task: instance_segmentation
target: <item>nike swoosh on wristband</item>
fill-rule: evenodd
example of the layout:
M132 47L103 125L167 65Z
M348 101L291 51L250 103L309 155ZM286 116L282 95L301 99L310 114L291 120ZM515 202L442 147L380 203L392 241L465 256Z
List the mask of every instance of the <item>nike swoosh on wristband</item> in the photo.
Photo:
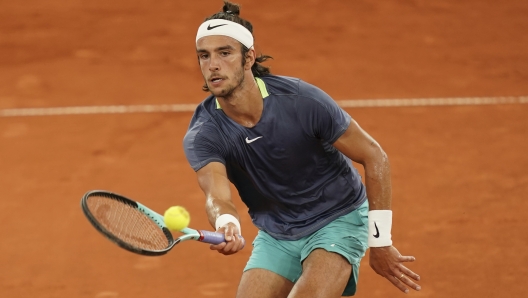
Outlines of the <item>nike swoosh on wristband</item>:
M249 139L247 136L245 140L247 144L249 144L263 137L264 136L260 136L253 139Z
M211 30L218 27L223 26L228 24L223 24L212 26L209 24L207 28L207 30Z
M375 222L374 221L376 232L376 234L372 235L376 238L380 238L378 237L380 236L378 228Z

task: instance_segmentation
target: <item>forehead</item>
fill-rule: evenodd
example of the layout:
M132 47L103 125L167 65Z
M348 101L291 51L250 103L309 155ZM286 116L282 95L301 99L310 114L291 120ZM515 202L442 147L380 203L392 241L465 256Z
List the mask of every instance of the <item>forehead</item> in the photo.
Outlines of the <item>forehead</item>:
M201 50L212 51L220 47L230 46L237 50L241 48L240 42L233 38L227 36L217 35L213 35L211 36L206 36L199 39L196 44L196 49Z

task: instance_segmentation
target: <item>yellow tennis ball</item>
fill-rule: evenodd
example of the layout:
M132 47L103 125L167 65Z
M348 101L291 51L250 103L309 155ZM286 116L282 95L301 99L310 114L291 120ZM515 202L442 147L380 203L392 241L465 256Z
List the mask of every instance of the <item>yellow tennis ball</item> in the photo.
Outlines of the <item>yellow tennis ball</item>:
M169 230L174 231L179 231L187 227L190 222L190 216L187 210L180 206L173 206L165 211L164 216L164 220L165 224Z

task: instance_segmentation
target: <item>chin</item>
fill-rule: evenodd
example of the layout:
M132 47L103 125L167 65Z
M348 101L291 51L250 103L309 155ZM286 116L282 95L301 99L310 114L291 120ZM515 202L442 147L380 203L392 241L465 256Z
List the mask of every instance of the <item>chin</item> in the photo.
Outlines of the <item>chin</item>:
M213 90L210 89L212 94L216 97L226 97L232 94L232 90L227 89Z

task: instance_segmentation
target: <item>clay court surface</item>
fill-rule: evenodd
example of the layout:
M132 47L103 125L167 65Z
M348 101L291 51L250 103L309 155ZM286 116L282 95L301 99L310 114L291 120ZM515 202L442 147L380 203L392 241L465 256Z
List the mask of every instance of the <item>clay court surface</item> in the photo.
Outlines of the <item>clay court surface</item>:
M131 197L160 212L172 205L183 205L191 212L193 228L210 229L204 213L204 199L180 146L192 113L182 112L31 116L6 116L7 109L125 105L197 104L207 95L199 89L203 83L194 52L195 32L203 18L221 9L222 1L120 1L43 0L15 1L0 0L0 114L0 176L0 297L80 297L85 298L144 297L234 297L242 270L251 252L251 245L237 255L226 257L213 252L203 243L185 243L162 257L143 257L120 249L97 233L83 216L79 204L81 196L90 189L106 189ZM269 64L275 74L300 77L325 89L336 100L374 99L488 97L513 96L514 104L367 107L345 108L384 148L391 160L393 175L394 244L403 255L415 255L417 262L409 266L422 276L422 291L409 293L409 297L527 297L528 256L527 215L528 207L528 105L524 96L528 96L528 2L523 0L495 1L409 1L257 1L241 0L242 16L253 22L258 51L275 57ZM405 297L396 288L373 272L365 258L362 264L357 297ZM244 207L236 197L245 237L251 241L256 233Z

